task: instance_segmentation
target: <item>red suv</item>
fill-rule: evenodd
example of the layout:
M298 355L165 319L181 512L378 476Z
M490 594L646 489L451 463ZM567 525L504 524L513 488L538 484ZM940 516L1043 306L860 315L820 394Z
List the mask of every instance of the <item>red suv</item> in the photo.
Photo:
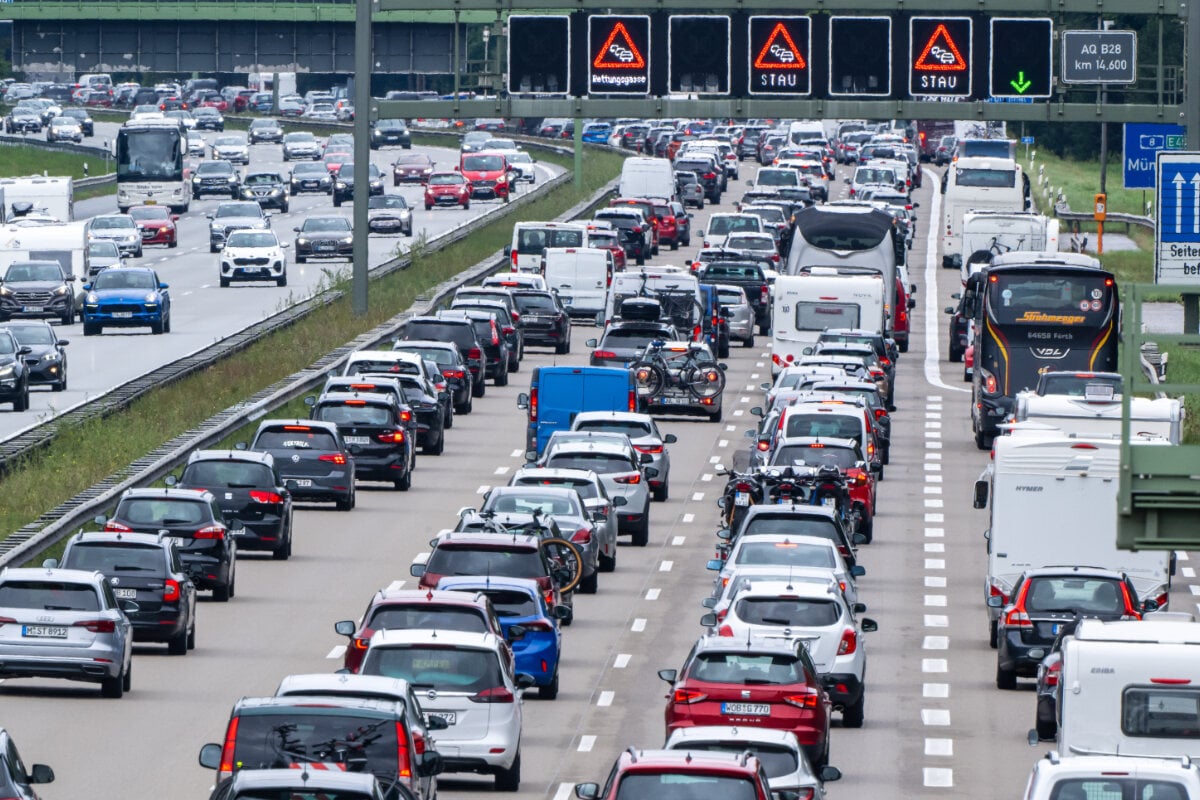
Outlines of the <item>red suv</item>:
M817 668L800 640L776 640L734 641L727 637L705 636L696 643L681 670L659 670L659 677L672 685L665 712L667 734L678 728L715 725L739 725L783 729L794 733L816 769L828 764L830 727L832 708L831 701L822 684Z
M631 747L619 756L602 790L598 783L580 783L575 786L575 796L581 800L640 800L647 797L668 800L702 797L730 800L772 800L768 779L759 759L747 751L739 754L707 751L671 750L638 750Z
M876 476L880 465L874 467L862 458L860 447L856 440L822 437L791 437L777 440L769 466L803 466L817 468L828 466L836 467L844 478L851 501L861 517L857 532L864 534L868 543L873 539L873 517L875 512Z
M462 153L459 170L471 185L471 198L476 199L501 199L507 203L510 195L509 168L506 156L500 152L483 151L475 153Z

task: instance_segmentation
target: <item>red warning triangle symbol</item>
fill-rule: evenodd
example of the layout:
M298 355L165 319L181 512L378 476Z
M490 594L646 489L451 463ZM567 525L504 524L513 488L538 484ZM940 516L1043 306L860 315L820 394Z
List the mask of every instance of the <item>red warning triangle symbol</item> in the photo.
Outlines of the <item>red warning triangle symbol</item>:
M644 58L632 40L628 31L623 22L617 22L593 60L593 67L597 69L644 69L646 65Z
M807 68L807 64L800 50L795 43L783 22L778 22L754 61L753 66L758 69L791 69L802 70Z
M914 64L914 69L930 71L966 71L968 66L944 24L939 24L932 35Z

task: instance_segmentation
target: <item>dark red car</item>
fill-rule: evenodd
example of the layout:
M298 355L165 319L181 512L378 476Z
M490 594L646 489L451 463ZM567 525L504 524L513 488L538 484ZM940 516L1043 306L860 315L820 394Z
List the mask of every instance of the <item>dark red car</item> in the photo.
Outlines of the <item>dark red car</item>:
M172 214L168 206L148 205L130 207L128 214L133 217L141 233L143 245L161 244L173 248L177 247L177 221L180 215Z
M741 725L788 730L794 733L817 769L828 764L832 704L814 664L801 640L791 639L746 641L707 635L696 643L681 670L660 670L658 676L673 686L665 710L666 733L681 727Z
M239 112L246 111L252 98L257 92L251 89L245 89L238 92L234 98L233 103L233 112Z
M393 185L398 186L404 183L426 183L429 177L434 171L434 161L427 155L423 153L406 153L397 157L393 165Z
M330 173L336 175L343 163L353 163L353 156L352 151L332 150L326 152L323 157L323 162Z
M658 231L660 243L669 245L672 250L677 250L683 240L683 233L675 212L669 204L654 204L654 211L659 224Z
M202 96L197 104L197 107L210 107L222 112L229 110L229 105L226 99L218 92L209 92Z
M469 208L472 192L471 184L461 173L453 171L431 173L425 187L424 204L426 210L430 210L435 206L458 205L465 209Z
M603 788L598 783L580 783L575 786L575 796L580 800L626 800L632 798L658 798L662 800L680 800L684 798L725 798L729 800L769 800L782 794L772 795L765 770L758 757L747 753L743 754L684 749L670 750L638 750L631 747L619 756Z

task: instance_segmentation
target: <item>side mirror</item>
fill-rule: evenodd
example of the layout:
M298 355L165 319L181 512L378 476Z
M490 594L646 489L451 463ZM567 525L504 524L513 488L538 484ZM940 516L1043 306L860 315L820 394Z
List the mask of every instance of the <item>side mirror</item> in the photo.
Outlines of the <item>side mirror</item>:
M989 596L986 600L987 607L999 609L1003 607L1004 603L1002 598L998 596Z
M58 559L52 558L46 558L42 563L42 567L45 569L54 569L58 567L59 563Z
M505 639L510 642L522 640L527 632L526 628L520 625L511 625L506 633Z
M352 637L356 630L356 623L352 620L345 620L336 622L334 628L336 633L343 636Z
M648 467L643 470L643 472L646 478L656 478L659 474L659 470L652 467Z
M679 440L675 434L667 433L663 438L664 444L674 444Z
M520 409L525 410L529 408L529 395L525 393L520 393L517 398L517 407Z
M719 623L717 616L712 613L703 615L700 619L700 625L707 627L716 627Z
M867 607L865 603L857 602L853 604L853 609L854 613L859 614L867 612Z
M570 607L563 605L556 605L550 610L553 617L561 621L571 619L573 615L572 610Z
M29 784L44 784L51 783L55 780L55 776L51 767L43 764L33 764L32 769L27 777Z
M1037 747L1039 743L1039 737L1036 729L1030 729L1027 734L1027 741L1030 747Z
M168 475L164 480L165 485L169 487L174 487L178 483L178 479L173 475Z
M804 347L801 352L804 356L812 355L815 349L811 347Z
M869 463L869 470L874 474L878 476L883 473L883 466L882 462L878 461L873 461Z
M426 564L412 564L410 567L410 575L419 578L425 575L426 571Z
M1159 607L1156 601L1157 600L1149 599L1142 604L1142 609L1144 613L1152 612L1158 610Z
M863 618L860 623L860 628L864 633L875 632L878 630L878 626L875 620L868 618Z
M585 346L589 347L594 349L598 347L598 339L592 338L585 341Z
M311 408L315 406L316 402L316 397L312 395L307 395L309 396L304 397L303 401L305 405Z
M33 350L31 346L20 346L17 351L17 355L22 356L26 356L32 354Z
M639 463L644 464L653 463L653 456L648 453L640 453L639 456Z
M974 509L983 509L987 507L989 488L989 483L985 480L979 480L975 482L974 490L973 505Z
M842 774L838 768L832 766L826 765L819 771L819 777L822 782L830 782L840 780L842 776Z
M517 688L522 690L530 688L535 685L535 680L533 676L526 673L518 673L515 677L515 684Z
M426 716L424 721L427 729L431 731L444 730L448 729L449 724L445 717L438 716Z
M855 532L852 537L852 544L857 545L865 544L868 541L865 535L866 534Z
M954 307L950 306L946 306L944 310L944 313L948 315L952 315L956 312L955 311Z
M753 180L751 179L746 181L746 184L748 188L752 188L755 184Z
M678 673L676 669L662 669L657 672L658 677L662 680L673 685L676 682Z
M234 446L235 450L244 451L248 449L248 444L245 442L237 442Z
M907 304L908 309L914 309L916 306L916 302L914 298L910 297Z
M866 571L864 567L860 565L855 565L850 568L850 572L851 576L856 578L866 576Z
M718 598L712 597L705 597L701 602L702 607L709 609L714 609Z
M199 762L202 767L215 770L219 768L221 753L221 745L214 743L208 743L203 745L199 753Z
M288 249L290 246L290 244L286 242L280 242L280 247L283 249Z
M93 518L93 522L98 525L102 526L106 525L107 521L108 521L106 517L102 515L98 515Z
M729 528L721 528L716 533L716 537L721 540L728 541L732 539L732 530Z
M760 418L764 417L764 409L759 406L755 406L750 409L751 415Z
M300 227L298 226L293 227L293 229L294 232L299 233L300 231Z
M596 783L580 783L575 785L574 790L575 797L579 800L597 800L599 793L599 785Z
M712 571L720 571L723 567L724 562L718 559L714 559L706 562L706 569Z
M619 495L611 498L611 503L614 508L623 507L628 504L628 500L623 495Z
M444 764L441 754L435 751L427 751L419 757L418 774L422 777L431 777L440 774L444 768Z
M724 510L726 507L726 498L723 496L717 499L717 505L719 509Z
M466 516L475 513L475 509L470 506L464 506L459 509L456 515L460 520ZM486 494L484 499L486 500Z

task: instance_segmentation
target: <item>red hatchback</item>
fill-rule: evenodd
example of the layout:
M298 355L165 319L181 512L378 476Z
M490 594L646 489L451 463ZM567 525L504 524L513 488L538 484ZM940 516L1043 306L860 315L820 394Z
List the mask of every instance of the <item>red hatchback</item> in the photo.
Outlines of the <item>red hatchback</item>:
M691 798L720 798L724 800L769 800L773 797L765 770L758 757L747 752L741 754L681 749L675 750L638 750L631 747L619 756L602 789L598 783L580 783L575 786L575 796L581 800L644 800L651 797L660 800L687 800Z
M457 205L465 209L469 209L472 192L472 185L461 173L452 171L431 173L425 185L424 200L425 210L429 210L436 206Z
M180 215L172 214L167 206L149 205L131 206L128 213L134 220L140 231L143 245L162 244L174 249L177 245L177 221Z
M800 640L770 640L734 641L727 637L705 636L697 642L681 670L660 670L659 677L672 685L665 713L667 734L677 728L713 725L741 725L788 730L794 733L817 770L828 764L830 727L832 708L830 699L822 685L817 669Z

